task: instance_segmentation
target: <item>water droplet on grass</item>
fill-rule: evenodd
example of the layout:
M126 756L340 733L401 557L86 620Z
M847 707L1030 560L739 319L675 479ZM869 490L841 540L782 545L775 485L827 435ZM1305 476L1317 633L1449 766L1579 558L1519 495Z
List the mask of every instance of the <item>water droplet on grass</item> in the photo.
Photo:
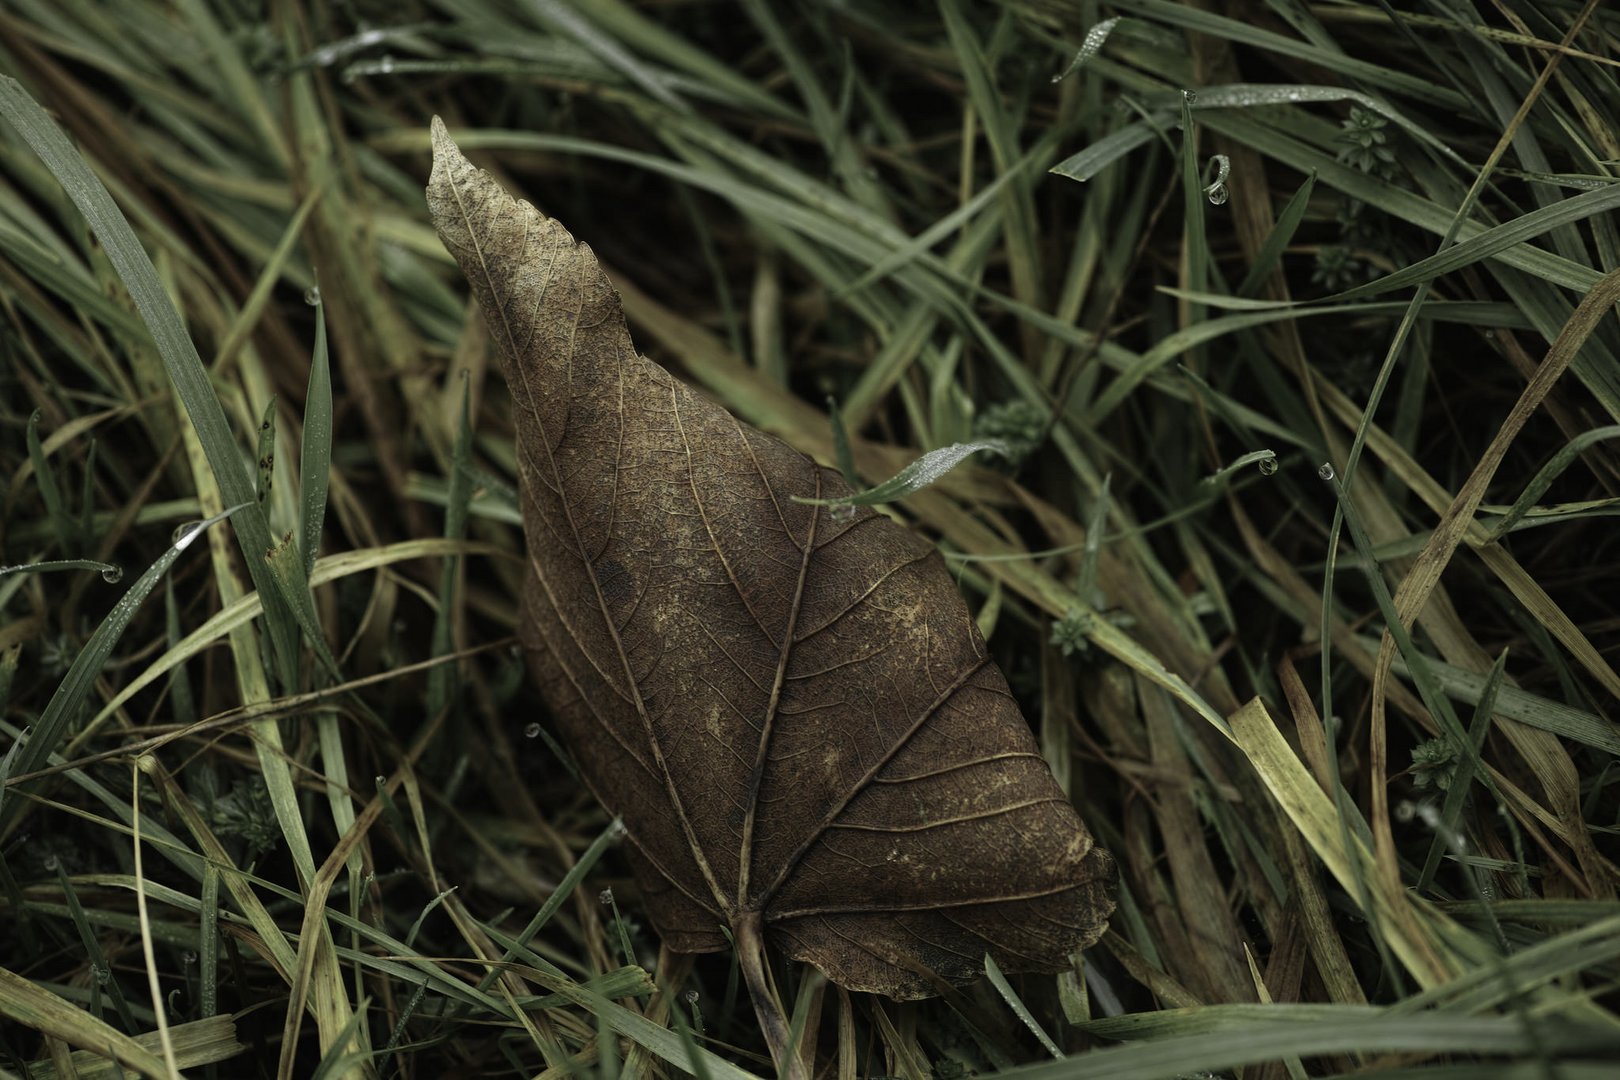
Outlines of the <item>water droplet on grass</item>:
M536 722L532 722L525 726L524 733L525 737L531 739L537 738L541 732L541 726Z
M1197 91L1187 89L1182 91L1184 102L1189 106L1197 102Z
M110 566L101 570L101 576L104 581L109 584L115 584L121 581L123 577L123 569L119 566Z
M304 296L305 303L311 306L319 306L322 302L320 291L318 286L313 286L305 291Z
M1319 478L1325 481L1331 481L1335 479L1336 474L1334 468L1331 463L1324 463L1319 467L1318 472Z
M1268 476L1273 475L1277 472L1278 466L1277 460L1274 458L1265 458L1258 462L1258 471L1263 475Z
M1051 79L1052 83L1057 83L1080 68L1099 51L1114 27L1121 21L1120 17L1113 17L1098 24L1088 31L1080 48L1068 67Z
M1229 198L1226 184L1230 171L1230 158L1223 154L1217 154L1212 156L1204 171L1207 178L1211 167L1215 170L1215 176L1203 189L1210 203L1214 205L1223 205Z

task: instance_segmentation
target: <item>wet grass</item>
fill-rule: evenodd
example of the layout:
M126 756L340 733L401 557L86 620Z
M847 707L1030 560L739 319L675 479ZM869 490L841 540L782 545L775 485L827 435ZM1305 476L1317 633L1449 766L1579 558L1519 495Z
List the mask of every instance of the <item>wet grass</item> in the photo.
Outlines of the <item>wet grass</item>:
M12 1074L205 1076L738 1075L770 1071L729 956L674 957L645 925L613 825L579 785L512 648L520 564L510 414L479 318L425 219L428 117L443 114L463 148L591 243L620 286L638 345L741 416L831 464L839 458L828 399L851 439L846 466L872 485L951 443L993 439L1015 460L980 454L891 506L944 550L1059 779L1121 867L1120 909L1109 935L1060 978L988 978L952 1000L898 1005L776 970L817 1075L1311 1076L1355 1071L1459 1077L1605 1076L1620 1040L1612 988L1620 975L1617 531L1620 18L1603 3L1255 3L727 4L300 3L14 0L1 13L0 254L0 985L0 1067Z

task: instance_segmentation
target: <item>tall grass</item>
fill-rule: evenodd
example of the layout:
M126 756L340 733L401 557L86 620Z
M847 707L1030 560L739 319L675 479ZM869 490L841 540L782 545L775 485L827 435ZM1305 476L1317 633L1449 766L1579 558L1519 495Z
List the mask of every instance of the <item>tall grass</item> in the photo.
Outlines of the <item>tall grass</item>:
M1109 935L1060 977L990 977L947 1000L902 1005L840 990L783 963L776 975L816 1072L842 1077L1288 1075L1605 1077L1620 1045L1617 874L1619 505L1620 14L1593 0L1181 4L1169 0L664 4L410 0L390 5L203 0L11 0L0 17L0 377L0 1068L19 1076L757 1075L770 1069L730 958L670 955L644 923L613 824L579 785L512 645L521 550L509 408L478 316L424 217L428 117L443 114L462 147L592 244L620 286L637 344L747 420L875 485L933 449L995 439L1012 460L978 456L891 506L944 550L1059 779L1121 866L1120 907Z

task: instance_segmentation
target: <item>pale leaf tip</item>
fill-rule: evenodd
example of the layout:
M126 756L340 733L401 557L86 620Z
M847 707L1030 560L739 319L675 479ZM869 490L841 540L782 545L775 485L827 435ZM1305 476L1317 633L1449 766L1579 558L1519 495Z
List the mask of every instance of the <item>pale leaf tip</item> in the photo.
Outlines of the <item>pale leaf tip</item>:
M449 161L461 156L459 149L450 135L446 126L438 115L433 115L430 126L431 142L435 164L442 160Z

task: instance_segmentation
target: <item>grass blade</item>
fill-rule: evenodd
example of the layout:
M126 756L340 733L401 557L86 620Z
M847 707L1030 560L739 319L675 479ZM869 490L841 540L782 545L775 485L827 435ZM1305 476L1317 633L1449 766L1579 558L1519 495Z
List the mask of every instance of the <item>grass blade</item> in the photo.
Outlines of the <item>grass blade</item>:
M248 570L261 593L295 609L297 602L270 571L262 556L275 547L266 516L240 459L237 444L194 345L138 240L105 188L56 125L14 78L0 75L0 111L47 166L95 232L158 347L176 391L196 429L226 505L244 509L236 525ZM295 666L295 641L285 631L275 635L276 651Z
M1010 449L1003 440L985 439L964 443L958 443L926 453L888 480L874 487L845 496L819 499L794 496L794 501L812 505L843 507L870 506L891 503L923 489L938 480L975 453L987 450L1010 458Z
M306 395L300 458L300 545L306 577L312 575L319 551L327 503L333 438L333 405L324 308L316 304L316 334Z
M16 761L13 774L28 774L40 768L66 735L69 725L79 716L106 661L142 603L178 558L206 529L246 508L239 505L193 526L185 528L166 551L127 591L103 620L75 660L42 714ZM0 807L0 828L13 822L22 803L13 797Z

